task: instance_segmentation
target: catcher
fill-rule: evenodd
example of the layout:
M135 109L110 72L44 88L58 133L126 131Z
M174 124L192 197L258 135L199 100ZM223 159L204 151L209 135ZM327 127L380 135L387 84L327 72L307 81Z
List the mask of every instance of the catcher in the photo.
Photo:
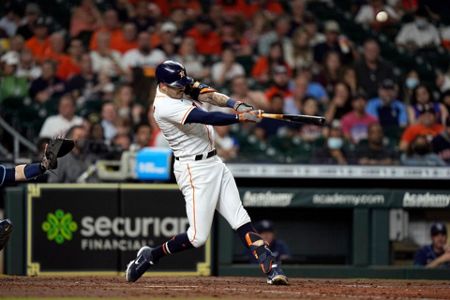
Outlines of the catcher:
M0 164L0 186L17 182L29 180L43 174L48 170L55 169L57 168L57 158L65 155L71 151L74 146L74 142L67 139L57 138L51 140L46 146L43 158L41 162L26 164L21 164L11 168L7 168ZM13 226L9 219L0 220L0 251L4 248L12 232Z

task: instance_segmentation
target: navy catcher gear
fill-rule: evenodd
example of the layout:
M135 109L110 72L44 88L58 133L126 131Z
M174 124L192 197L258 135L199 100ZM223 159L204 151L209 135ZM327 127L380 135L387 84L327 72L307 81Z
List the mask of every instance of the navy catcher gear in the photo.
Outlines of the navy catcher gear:
M156 78L158 83L164 83L172 87L179 88L181 89L186 87L187 85L191 85L194 81L192 78L187 76L185 67L180 63L171 60L167 60L157 66L156 71Z

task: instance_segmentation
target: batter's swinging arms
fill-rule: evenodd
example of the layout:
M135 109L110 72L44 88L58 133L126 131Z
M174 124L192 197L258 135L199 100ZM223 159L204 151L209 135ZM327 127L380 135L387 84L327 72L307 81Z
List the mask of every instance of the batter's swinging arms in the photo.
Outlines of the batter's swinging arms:
M198 82L187 76L184 66L177 62L168 60L159 65L156 70L156 76L158 83L154 104L154 116L157 123L175 155L174 172L177 183L185 199L187 216L190 226L186 233L179 234L163 244L154 248L146 246L139 250L136 258L128 264L126 272L126 281L133 282L140 278L148 269L152 265L156 264L162 257L192 248L203 246L209 235L215 210L223 216L237 233L245 246L249 248L259 263L263 272L267 275L267 283L278 285L285 285L289 282L280 267L275 262L273 255L260 235L255 232L248 214L242 205L236 184L230 171L217 155L214 146L214 136L213 125L228 125L240 122L255 122L259 120L257 114L250 105L237 101L217 92L213 88ZM238 114L228 114L220 112L207 112L199 107L199 102L207 102L217 106L233 108Z

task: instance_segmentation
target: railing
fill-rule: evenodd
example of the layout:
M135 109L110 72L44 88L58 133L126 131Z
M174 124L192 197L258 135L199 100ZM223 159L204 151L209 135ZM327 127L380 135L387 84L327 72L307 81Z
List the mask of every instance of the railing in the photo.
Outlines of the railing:
M8 159L13 159L15 162L19 158L20 152L20 145L22 145L30 151L37 154L38 150L34 144L24 137L16 130L11 126L0 116L0 126L2 129L13 137L13 153L11 153L4 147L0 144L0 152Z

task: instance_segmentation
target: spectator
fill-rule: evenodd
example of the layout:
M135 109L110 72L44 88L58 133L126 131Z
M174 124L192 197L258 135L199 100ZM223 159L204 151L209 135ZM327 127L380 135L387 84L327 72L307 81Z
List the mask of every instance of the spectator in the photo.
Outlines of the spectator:
M82 125L77 125L70 128L65 137L75 140L75 146L71 152L62 158L58 158L58 168L49 174L48 183L76 183L82 174L86 172L96 159L96 157L89 149L87 143L88 137L86 129Z
M131 144L131 140L129 135L124 133L120 133L116 135L115 135L112 140L111 143L112 146L117 149L117 152L129 151Z
M118 130L116 125L118 120L117 115L116 109L115 105L111 102L105 102L102 107L101 113L101 117L102 119L101 124L104 130L105 141L109 144L116 135Z
M270 46L269 52L267 56L260 56L253 66L252 71L252 77L261 83L267 83L270 79L271 71L274 67L279 65L284 66L290 75L290 70L285 60L284 55L283 49L281 44L277 42L273 42Z
M277 18L274 25L273 30L270 31L264 34L259 38L258 45L258 54L262 56L268 55L272 44L276 42L280 43L282 48L283 54L285 57L287 49L292 47L291 41L288 35L290 28L290 20L289 16L285 15Z
M352 108L353 110L342 117L342 129L345 136L348 140L355 144L364 139L367 139L368 133L368 127L370 124L377 123L377 119L366 112L366 107L367 101L365 96L361 94L355 96L352 100Z
M367 143L360 142L357 146L356 153L358 164L363 165L392 165L396 163L397 156L394 150L388 145L384 144L384 137L383 130L380 124L374 123L368 126L368 132Z
M316 164L347 165L348 163L348 155L347 151L344 147L344 139L342 131L340 126L333 124L329 130L328 137L326 138L324 146L316 149L313 154L312 163Z
M138 35L137 29L135 24L131 22L129 22L124 24L121 38L121 42L116 45L113 45L117 48L112 48L122 54L123 54L132 49L137 48L137 33Z
M363 59L358 62L355 67L356 73L358 80L359 85L364 91L367 95L369 99L377 96L378 88L383 80L387 78L393 79L394 77L392 67L380 58L380 51L379 46L377 41L373 39L369 39L364 42L363 48L364 47Z
M432 152L431 142L430 144L428 137L423 135L417 135L414 139L409 145L407 151L401 155L401 164L408 166L446 166L445 162L436 154Z
M122 85L117 89L115 98L115 102L117 113L119 118L129 120L133 124L138 124L141 122L142 116L144 113L144 108L140 104L136 104L134 100L135 96L134 95L132 86L128 85Z
M265 94L260 91L254 90L249 89L248 82L247 78L243 75L237 76L232 79L231 86L231 97L235 99L240 101L244 101L252 106L256 109L269 110L269 104L265 95Z
M26 49L25 46L24 38L20 35L16 35L16 36L9 38L9 47L8 51L7 51L1 55L1 60L3 60L10 56L16 56L16 57L20 56L21 52Z
M325 41L316 45L314 48L314 60L319 64L323 63L326 55L329 51L334 51L340 54L342 63L352 63L353 59L352 46L349 40L344 36L340 36L340 29L339 24L335 21L331 20L326 22L324 26L325 34Z
M447 90L447 91L441 94L441 98L440 102L444 105L448 112L449 110L450 112L450 90Z
M73 61L71 57L64 53L65 44L64 35L60 32L56 32L51 35L49 40L50 42L49 46L44 52L44 57L47 59L51 59L57 63L57 70L56 72L57 76L64 80L66 80L72 76L77 74L81 71L76 61Z
M88 36L99 27L102 21L102 17L100 13L95 5L92 0L82 0L79 6L76 7L71 15L70 32L71 37L82 37L83 35Z
M215 145L218 155L221 159L225 161L229 161L236 158L238 151L239 147L238 143L236 139L230 136L229 132L230 130L230 126L214 126L216 135L215 138Z
M291 255L288 247L286 243L277 237L275 231L273 222L269 220L261 220L255 224L256 231L260 234L264 241L266 241L275 258L275 263L280 263L291 258ZM253 255L249 255L251 263L257 263Z
M356 71L353 67L345 67L343 70L342 74L342 78L343 82L347 84L350 88L351 95L353 95L357 94L358 90L358 83Z
M403 24L396 38L396 44L400 47L404 47L409 49L414 50L427 47L436 47L440 45L440 37L439 32L435 26L428 21L428 13L423 9L419 9L416 13L414 18L414 22Z
M104 131L102 126L101 123L96 122L92 124L91 125L89 133L90 140L92 143L103 144L104 144Z
M225 22L221 27L222 48L224 49L228 48L232 50L236 57L243 57L247 56L247 57L252 55L252 49L248 40L242 37L242 35L239 31L238 25L233 22Z
M315 18L312 14L306 13L304 19L304 28L306 33L308 37L309 45L312 49L313 48L317 45L325 42L326 40L325 35L319 32L318 29L317 22Z
M42 75L38 78L32 81L29 92L31 98L40 103L44 103L52 99L58 99L64 92L65 88L63 80L56 76L56 64L52 61L44 61L42 65Z
M269 138L274 136L283 134L283 130L289 127L294 128L290 124L284 121L264 118L257 124L257 128L263 129L265 134L264 135L265 138ZM284 100L282 94L274 94L270 100L270 112L275 113L283 113Z
M32 53L35 59L40 63L45 57L45 51L50 47L48 36L49 32L49 28L51 25L51 19L48 17L39 17L34 26L33 33L35 34L31 38L26 41L26 46Z
M193 38L196 42L197 52L200 54L204 55L219 56L221 53L221 46L222 42L220 36L213 30L213 26L212 22L208 17L204 15L200 15L197 20L195 26L187 32L187 35Z
M447 245L447 229L445 224L440 222L432 224L430 232L432 244L423 247L416 252L414 260L414 265L419 266L423 266L427 268L450 268L450 250Z
M118 17L117 11L113 9L109 9L104 12L103 17L103 26L95 31L90 40L89 49L94 50L98 50L99 45L98 44L99 40L98 35L104 33L108 33L109 37L108 44L103 46L112 49L117 49L121 47L123 37L123 33L121 27Z
M324 87L318 82L313 81L312 78L312 73L310 69L306 68L307 69L302 69L295 79L295 85L302 85L306 87L306 95L313 97L322 103L327 103L328 101L328 95Z
M431 108L421 111L417 123L409 125L404 132L401 138L400 146L400 150L405 151L409 149L410 145L415 138L420 135L426 136L429 141L438 134L442 132L443 128L442 124L436 123L435 111Z
M211 75L214 82L217 86L223 86L230 81L233 77L245 75L245 71L241 64L237 63L235 60L234 52L228 48L222 51L222 59L218 62L213 65L211 71Z
M289 7L291 14L292 20L291 18L291 23L290 27L289 36L292 36L295 30L298 28L302 27L304 24L304 20L306 12L305 9L306 1L304 0L293 0L295 1L291 1Z
M80 74L74 76L67 82L66 87L66 91L71 93L76 100L77 104L81 104L87 101L92 100L96 100L98 97L98 91L94 89L98 83L98 79L97 75L93 72L91 56L87 53L82 55L81 59L80 68L81 71Z
M418 122L418 118L420 114L423 110L431 110L434 112L437 122L444 124L449 114L448 111L444 105L438 102L433 102L433 95L431 89L426 85L420 83L413 91L411 102L411 104L408 108L408 116L410 124L414 124Z
M330 102L327 106L327 109L325 113L325 117L327 121L330 125L334 120L340 120L345 114L349 113L352 109L351 103L352 99L350 87L344 82L339 82L335 84L333 91L334 90L332 98Z
M371 27L376 30L377 30L388 25L392 25L393 23L397 23L399 19L399 16L394 9L392 9L389 5L385 5L383 0L370 0L368 4L361 6L355 18L355 22L361 24L367 25ZM376 17L377 13L382 11L387 12L388 20L378 21Z
M418 72L415 70L411 70L409 71L408 71L405 77L403 91L403 95L404 103L410 104L410 102L413 96L413 92L415 89L420 83L420 78Z
M208 69L203 66L205 60L204 56L200 55L196 52L195 41L192 37L185 37L181 42L178 52L179 53L175 56L175 60L178 61L185 66L187 73L192 77L196 79L200 80L208 76Z
M83 123L83 119L80 117L75 115L75 102L73 98L70 94L66 94L61 97L58 106L58 115L50 116L46 119L40 131L39 136L41 138L53 138L59 136L64 136L69 129L73 126L80 125Z
M314 62L313 57L313 53L312 49L309 44L309 38L307 32L303 29L297 29L294 34L292 39L293 43L292 47L287 50L286 60L291 68L294 69L304 68L308 68L312 66Z
M69 43L69 48L68 46L67 52L73 64L79 67L80 67L81 63L81 59L82 55L86 52L83 43L81 39L77 38L72 38Z
M121 75L124 72L123 67L122 58L119 52L111 49L109 45L110 43L110 34L107 32L99 32L96 36L97 40L96 51L90 51L93 67L94 72L99 73L104 73L112 77Z
M333 90L335 84L341 79L342 71L342 67L340 59L339 53L333 51L329 51L325 56L323 68L317 78L317 82L321 84L330 95Z
M300 135L302 139L307 142L314 142L318 140L322 135L322 130L321 126L314 125L308 124L303 124L300 129ZM319 105L317 100L311 97L307 97L302 101L301 108L301 112L302 114L315 116L320 115L319 109Z
M17 35L21 36L26 40L30 39L33 35L33 29L41 13L39 6L35 3L29 3L26 5L25 12L25 16L20 23L20 25L17 30Z
M148 146L148 144L151 138L151 132L152 134L151 126L147 123L142 123L138 125L137 125L134 136L134 142L130 148L136 151Z
M5 32L8 37L11 37L15 35L19 24L20 23L20 19L19 15L17 11L17 8L10 4L4 6L5 12L4 16L0 19L0 30L4 32Z
M446 121L446 126L444 130L438 135L433 138L432 142L432 146L433 152L434 152L439 155L439 157L447 163L447 165L450 165L450 117L448 117Z
M154 33L151 38L151 46L159 49L164 52L167 57L173 57L176 53L181 39L177 37L177 32L178 30L176 26L173 22L167 21L162 24L159 28L158 32Z
M292 93L289 87L289 80L288 69L283 65L278 65L274 67L273 66L272 72L273 76L273 82L265 92L265 95L267 99L272 99L273 96L277 94L281 94L283 98L291 97Z
M444 73L444 72L438 69L437 71L436 69L436 76L435 83L441 93L445 93L446 91L450 90L450 76L448 73Z
M407 113L405 105L397 99L397 89L394 81L390 79L384 79L379 88L378 98L370 99L366 108L367 113L377 118L381 125L385 130L394 129L400 127L406 127L408 123Z
M137 30L139 33L141 32L150 30L155 24L155 20L151 15L149 2L145 0L141 0L137 2L135 10L135 15L132 19L132 21L136 26Z
M32 54L29 49L26 48L21 52L20 57L20 61L17 69L16 74L19 77L23 77L30 81L34 80L41 76L42 72L42 70L40 66L36 64Z
M138 36L137 48L129 50L124 54L123 59L123 63L125 67L130 68L137 68L135 67L143 68L147 67L154 68L160 63L166 59L164 52L159 49L151 49L150 42L150 35L146 32L141 32Z
M16 74L16 70L19 62L17 56L9 56L3 62L3 66L2 75L0 78L0 103L9 98L14 98L14 101L23 101L22 99L27 95L28 91L28 83L26 78L17 76Z

